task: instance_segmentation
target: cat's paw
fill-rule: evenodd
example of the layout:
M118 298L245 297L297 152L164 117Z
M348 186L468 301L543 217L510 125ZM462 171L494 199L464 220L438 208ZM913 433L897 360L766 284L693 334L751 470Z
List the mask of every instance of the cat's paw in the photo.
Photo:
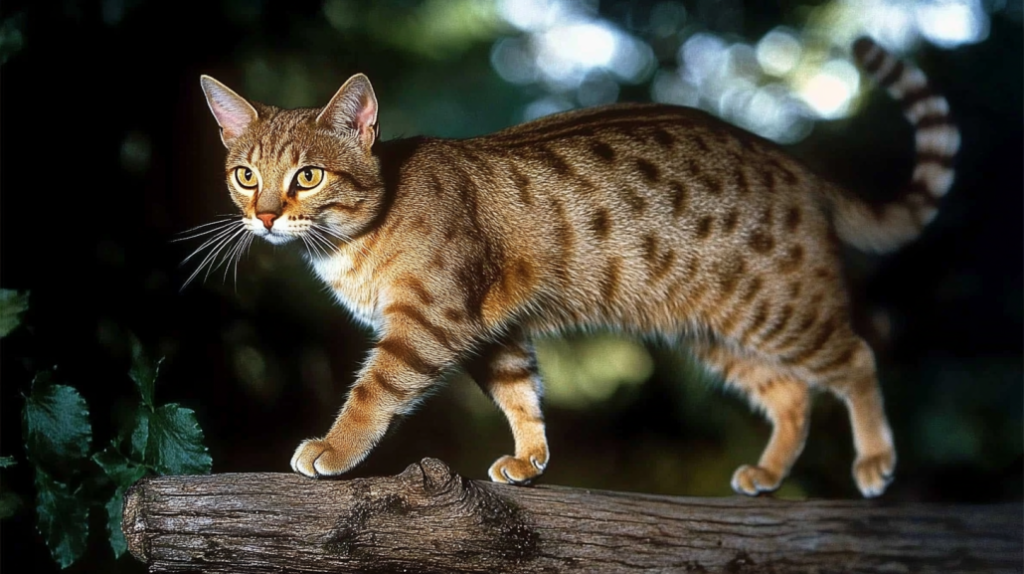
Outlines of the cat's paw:
M731 483L733 490L739 494L754 496L764 492L771 492L777 489L781 483L781 476L762 467L750 465L741 465L734 473Z
M291 468L296 472L309 477L330 476L344 473L354 465L349 459L350 457L344 455L330 445L326 440L314 439L309 439L302 442L296 450L291 460Z
M863 496L869 498L880 496L892 480L896 462L896 456L893 449L883 453L861 457L856 460L853 467L853 475L857 485Z
M492 481L502 483L521 485L529 484L534 479L542 474L548 462L546 456L542 460L536 456L531 456L529 460L517 458L510 456L502 456L490 468L488 473Z

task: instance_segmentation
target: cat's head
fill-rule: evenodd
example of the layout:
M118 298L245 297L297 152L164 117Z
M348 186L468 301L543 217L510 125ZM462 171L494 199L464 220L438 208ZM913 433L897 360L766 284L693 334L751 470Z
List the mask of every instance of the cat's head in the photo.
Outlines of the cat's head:
M377 100L366 75L358 74L349 79L324 108L287 110L248 101L212 77L202 76L201 83L209 106L220 127L222 141L227 148L226 171L227 185L233 200L241 211L245 227L254 234L278 245L300 237L308 244L344 241L358 234L373 221L381 207L383 194L378 161L370 151L377 136Z

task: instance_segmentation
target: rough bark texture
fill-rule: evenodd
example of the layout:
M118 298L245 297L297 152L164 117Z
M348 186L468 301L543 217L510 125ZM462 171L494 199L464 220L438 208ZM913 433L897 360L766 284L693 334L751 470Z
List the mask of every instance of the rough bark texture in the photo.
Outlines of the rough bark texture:
M468 480L455 474L439 460L426 459L396 476L349 480L312 480L289 474L232 474L147 478L134 485L125 498L123 528L132 554L149 565L150 572L649 572L1021 572L1024 542L1021 503L985 506L899 505L862 501L784 501L743 498L682 498L549 487L515 487Z

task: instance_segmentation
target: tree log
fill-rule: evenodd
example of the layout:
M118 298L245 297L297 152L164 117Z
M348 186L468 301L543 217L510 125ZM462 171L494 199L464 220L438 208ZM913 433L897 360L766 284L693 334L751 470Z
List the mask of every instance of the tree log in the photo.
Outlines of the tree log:
M144 478L127 491L122 524L131 554L148 565L150 572L628 572L1021 572L1024 549L1022 504L977 505L891 504L875 501L783 501L766 498L691 498L594 491L549 486L517 487L464 479L438 460L426 459L396 476L347 480L313 480L290 474L230 474Z

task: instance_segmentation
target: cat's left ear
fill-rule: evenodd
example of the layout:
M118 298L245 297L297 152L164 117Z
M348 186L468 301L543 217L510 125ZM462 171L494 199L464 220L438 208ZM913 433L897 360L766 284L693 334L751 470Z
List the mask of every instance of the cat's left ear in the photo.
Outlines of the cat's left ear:
M356 131L363 146L368 149L373 145L377 134L377 123L378 103L369 79L363 74L357 74L348 79L317 117L317 122L322 124L337 132L352 130Z

